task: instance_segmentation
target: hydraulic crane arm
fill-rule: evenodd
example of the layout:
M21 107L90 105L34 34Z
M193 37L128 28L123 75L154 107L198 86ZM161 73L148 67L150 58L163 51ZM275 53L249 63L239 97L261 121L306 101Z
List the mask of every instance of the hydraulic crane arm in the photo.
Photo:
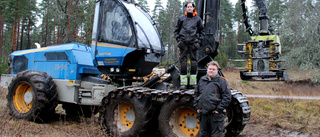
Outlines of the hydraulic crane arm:
M249 18L248 20L249 17L247 15L247 9L245 5L246 0L241 0L241 4L240 4L242 8L243 14L242 13L243 19L243 23L245 24L246 28L246 30L249 34L251 36L255 35L255 33L252 29L250 24L249 23Z
M265 0L255 0L256 3L259 9L259 13L260 27L259 35L270 35L270 31L268 29L269 26L268 23L269 18L268 13L267 1ZM250 36L257 35L252 29L248 19L246 6L245 5L246 0L241 0L241 4L243 12L243 16L242 14L244 20L243 23L244 23L246 27L246 31L248 32Z

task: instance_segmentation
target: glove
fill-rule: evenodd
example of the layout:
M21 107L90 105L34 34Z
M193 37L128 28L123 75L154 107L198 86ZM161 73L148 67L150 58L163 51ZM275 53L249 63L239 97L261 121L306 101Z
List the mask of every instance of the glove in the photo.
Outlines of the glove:
M198 43L194 43L194 45L192 49L194 50L198 50L200 48L200 44Z
M176 38L177 43L181 42L181 38L179 37Z
M221 114L225 113L222 111L224 110L219 109L215 110L217 111Z
M181 41L179 41L177 46L179 47L177 48L183 49L184 47L184 43Z

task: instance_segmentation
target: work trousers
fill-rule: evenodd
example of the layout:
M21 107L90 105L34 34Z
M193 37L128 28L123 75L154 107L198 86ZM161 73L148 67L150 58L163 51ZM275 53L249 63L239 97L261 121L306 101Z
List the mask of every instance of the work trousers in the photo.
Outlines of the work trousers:
M225 115L221 113L215 114L217 113L211 113L209 114L199 114L201 115L200 124L200 137L223 137L224 123Z
M188 59L188 54L190 59L191 65L191 69L190 71L191 75L196 75L197 73L197 46L196 48L195 43L190 44L186 44L182 42L180 42L178 46L180 50L180 58L179 58L181 65L181 70L180 74L183 75L187 75L187 67L188 67L187 63Z

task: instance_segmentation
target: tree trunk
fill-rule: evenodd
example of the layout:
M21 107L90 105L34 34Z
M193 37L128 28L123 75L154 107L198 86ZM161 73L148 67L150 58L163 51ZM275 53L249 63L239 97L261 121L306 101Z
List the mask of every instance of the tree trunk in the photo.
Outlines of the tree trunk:
M16 18L15 21L15 23L13 23L12 32L11 38L12 52L16 51L17 49L17 34L18 30L19 18Z
M47 16L46 17L45 31L44 40L44 45L46 48L48 41L47 43L48 35L48 20L49 16L48 18L49 8L47 8L46 13ZM47 3L48 7L50 5L50 1L48 0Z
M91 43L92 42L88 40L90 39L88 37L93 35L89 35L91 34L91 28L89 28L85 35L85 39L87 44L89 45L87 46L91 46L90 42ZM94 9L94 7L91 7L91 0L89 0L90 5L90 9ZM90 23L91 22L91 18L92 18L90 14L89 19ZM93 23L92 22L92 24L93 24ZM92 25L91 24L91 26L92 26Z
M73 28L75 29L73 30L74 32L73 38L74 36L73 41L74 42L76 42L78 37L77 33L78 35L78 31L76 23L74 23L74 27ZM78 15L78 11L75 11L77 15ZM74 19L75 21L76 19L76 15Z
M48 32L48 15L46 18L45 30L44 39L44 46L46 47L47 46ZM47 12L48 14L48 10L47 8Z
M31 25L30 21L31 22L29 17L28 22L28 26L27 39L27 49L30 49L31 47L31 42L30 35L31 29ZM35 36L34 35L34 37L35 37Z
M16 44L18 49L16 50L22 50L18 47L19 43L19 39L20 33L19 35L20 31L20 18L19 21L17 23L17 27L16 40Z
M67 40L68 44L70 41L70 37L72 33L71 34L70 27L70 22L71 8L71 0L68 0L67 6L68 5L67 11L68 9L67 14L68 12L67 17L67 22L68 20L67 29Z
M8 37L8 31L3 31L3 39L4 37L3 42L3 46L4 48L6 44L5 43L7 42L7 38L5 37ZM1 55L3 55L2 53Z
M4 27L4 15L2 14L0 14L0 55L1 59L3 54L2 51L2 50L4 46L3 40L4 36L3 38L4 31L3 29Z
M23 40L24 26L24 19L22 19L21 27L21 31L20 44L19 43L20 47L19 49L22 50L23 48Z
M61 37L60 30L60 26L58 26L57 38L58 36L57 44L61 44Z
M53 23L53 35L52 44L56 44L56 39L55 36L56 38L55 31L55 27L56 29L55 25L55 21L56 21L55 17L53 17L54 22ZM56 12L55 13L56 15Z

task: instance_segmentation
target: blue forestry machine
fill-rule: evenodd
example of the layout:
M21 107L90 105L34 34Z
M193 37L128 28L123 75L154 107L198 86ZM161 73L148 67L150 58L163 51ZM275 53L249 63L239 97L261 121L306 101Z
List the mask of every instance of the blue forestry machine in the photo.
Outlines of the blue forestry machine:
M1 87L8 88L7 101L7 106L11 115L17 118L40 122L46 122L55 111L57 104L61 104L67 115L81 115L89 118L99 112L99 123L103 131L109 136L143 136L158 135L168 137L176 137L199 136L199 122L196 112L193 107L194 89L179 90L179 67L172 65L168 66L166 73L171 75L163 80L159 81L164 74L156 77L139 85L133 85L139 80L132 77L145 77L159 64L161 56L165 54L160 36L153 21L148 14L132 1L108 0L101 0L96 3L91 47L77 43L69 43L12 52L10 56L12 60L11 67L11 74L2 74L1 79ZM198 72L199 77L206 74L205 65L218 54L219 38L220 0L196 0L197 9L200 17L204 20L205 32L205 38L199 51ZM225 112L227 116L225 120L226 136L238 136L250 119L251 109L247 99L239 91L232 89L232 102ZM100 78L101 75L108 76L107 80ZM219 69L219 75L224 75Z

